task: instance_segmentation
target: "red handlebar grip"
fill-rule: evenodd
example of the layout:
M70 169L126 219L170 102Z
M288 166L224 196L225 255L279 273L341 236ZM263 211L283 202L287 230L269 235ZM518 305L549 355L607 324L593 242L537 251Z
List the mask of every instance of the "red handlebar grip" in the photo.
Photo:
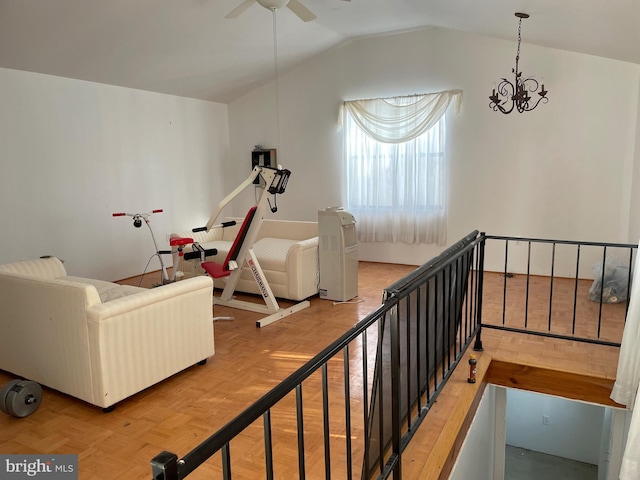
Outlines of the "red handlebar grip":
M114 213L111 215L115 217L119 216L123 216L127 215L123 212L118 212L120 213Z
M151 213L162 213L163 211L163 209L156 209L151 211L153 212Z

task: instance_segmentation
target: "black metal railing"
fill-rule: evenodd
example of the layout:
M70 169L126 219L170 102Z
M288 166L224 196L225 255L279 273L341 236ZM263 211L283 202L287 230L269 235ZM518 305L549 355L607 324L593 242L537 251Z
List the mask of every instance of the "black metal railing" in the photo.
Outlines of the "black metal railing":
M493 311L483 311L482 327L610 346L620 346L628 305L634 258L638 246L630 244L587 242L487 235L483 259L485 263L491 262L491 266L485 266L484 279L484 296L492 296ZM501 308L496 300L497 295L501 297Z
M481 328L488 328L619 347L628 304L632 268L637 246L626 244L582 242L484 235L474 231L446 251L384 290L382 305L217 432L181 458L171 452L162 452L152 460L153 479L177 480L185 478L197 468L210 472L209 478L231 478L234 471L256 471L256 462L262 462L266 479L295 475L299 478L402 478L402 454L474 337L476 350L482 350ZM256 437L262 447L256 452ZM319 460L317 449L323 449Z
M477 232L473 232L432 261L385 289L384 296L385 302L397 302L387 322L382 322L377 358L391 360L377 364L372 393L369 439L363 466L363 478L402 478L401 455L443 388L478 329L479 321L478 301L482 296L481 288L482 284L479 253L483 240Z
M153 479L175 480L185 478L197 468L206 468L212 478L230 479L234 471L242 472L251 461L251 471L255 472L255 461L262 461L266 479L280 478L297 473L298 478L353 478L358 475L364 478L401 478L401 455L440 392L479 328L482 297L482 246L485 239L476 231L385 290L382 305L217 432L181 458L170 452L161 452L151 462ZM324 450L323 460L310 462L307 444ZM256 438L260 438L260 450L256 452ZM286 428L278 428L279 422L286 422Z

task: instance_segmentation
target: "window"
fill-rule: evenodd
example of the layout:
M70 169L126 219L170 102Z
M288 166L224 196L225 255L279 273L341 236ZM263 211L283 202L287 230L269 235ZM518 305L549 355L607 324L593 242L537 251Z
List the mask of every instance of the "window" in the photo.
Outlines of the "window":
M444 112L453 96L445 95L451 92L436 94L352 102L346 102L343 111L346 206L358 222L358 236L360 241L373 242L434 243L441 245L446 242L447 210L445 132ZM462 94L456 91L455 95L458 99Z

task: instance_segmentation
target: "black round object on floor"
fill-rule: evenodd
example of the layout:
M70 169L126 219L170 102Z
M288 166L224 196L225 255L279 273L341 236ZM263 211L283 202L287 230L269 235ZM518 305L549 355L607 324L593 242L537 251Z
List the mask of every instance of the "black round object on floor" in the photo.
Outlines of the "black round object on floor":
M14 380L7 383L0 392L0 410L15 417L23 418L32 414L38 409L42 399L42 388L38 383L27 380Z

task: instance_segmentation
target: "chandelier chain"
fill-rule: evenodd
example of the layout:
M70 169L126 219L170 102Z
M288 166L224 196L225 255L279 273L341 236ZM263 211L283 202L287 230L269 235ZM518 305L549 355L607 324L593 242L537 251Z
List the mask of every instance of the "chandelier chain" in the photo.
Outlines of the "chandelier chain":
M517 48L515 72L517 74L519 70L520 47L521 43L521 28L522 18L519 19L518 30L518 41Z

